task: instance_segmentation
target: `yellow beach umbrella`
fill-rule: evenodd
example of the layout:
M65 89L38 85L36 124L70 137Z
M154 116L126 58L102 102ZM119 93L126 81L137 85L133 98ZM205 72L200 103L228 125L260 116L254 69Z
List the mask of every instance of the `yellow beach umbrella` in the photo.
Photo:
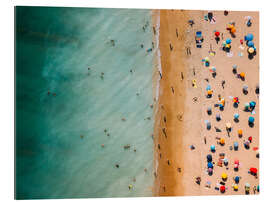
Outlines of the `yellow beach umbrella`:
M209 62L209 57L205 57L205 61L208 62Z
M222 175L221 176L223 180L226 180L227 178L228 177L226 173L222 173Z
M238 189L238 185L235 184L234 186L233 184L233 188L236 192Z

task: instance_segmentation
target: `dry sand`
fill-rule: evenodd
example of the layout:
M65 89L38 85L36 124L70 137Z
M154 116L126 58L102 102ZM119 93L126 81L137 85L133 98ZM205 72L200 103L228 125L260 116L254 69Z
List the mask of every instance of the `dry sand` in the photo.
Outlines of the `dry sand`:
M253 194L252 187L259 185L259 180L247 173L250 167L259 168L259 161L252 147L259 147L259 100L255 92L255 87L259 82L259 12L229 12L229 16L224 16L223 11L212 11L217 22L212 24L204 20L204 16L209 12L203 11L160 10L160 48L161 52L162 76L160 83L160 96L156 106L157 110L155 124L155 157L157 165L154 194L156 196L201 195L216 195L221 193L214 188L221 179L221 173L225 172L229 175L226 184L227 190L224 194L244 194L244 185L248 182L251 186L251 194ZM214 36L214 29L222 33L224 40L231 37L225 26L230 22L236 22L236 38L232 38L232 57L228 57L224 51L220 50L222 39L217 45ZM248 60L246 49L240 50L240 40L248 33L254 34L254 42L257 49L257 54L252 60ZM212 176L206 174L207 163L206 154L212 154L213 161L217 163L219 153L225 153L229 161L228 169L214 165L214 171ZM243 105L251 100L256 102L255 126L251 129L248 125L248 118L252 114L243 111ZM217 70L217 75L214 79L209 70L203 65L202 59L206 57L210 57L210 67L215 66ZM200 30L203 34L204 41L201 49L195 47L195 32ZM246 72L246 80L242 81L236 78L231 69L234 64L238 66L238 72ZM218 103L218 94L227 101L223 112L213 105ZM233 179L236 175L241 176L238 192L232 190ZM249 150L244 149L243 142L250 136L254 137ZM213 95L211 99L206 98L206 84L210 84L213 90ZM238 172L233 171L233 163L235 158L240 159L240 167ZM229 138L224 127L227 122L232 123L232 131ZM240 103L238 108L234 108L230 96L239 98ZM247 27L245 16L252 16L252 27ZM225 146L217 145L217 136L225 139ZM239 144L239 151L229 149L236 140ZM242 93L242 87L245 83L249 88L247 96ZM240 116L238 124L233 121L233 114L238 112ZM212 125L211 131L206 129L205 120L209 120ZM215 52L216 56L209 56L210 43ZM207 115L206 109L210 105L213 111L211 116ZM216 147L216 153L210 153L210 147L213 143ZM216 113L220 113L222 119L219 123L215 119ZM197 176L201 177L201 185L196 184L194 180ZM237 134L238 129L243 129L243 137L239 138ZM191 18L195 23L192 27L186 22ZM211 181L211 189L205 187L206 181ZM197 88L192 87L193 78L197 81ZM190 47L191 55L186 55L186 47ZM222 79L226 81L224 90L221 85ZM223 132L215 132L215 126L220 128ZM194 145L195 149L191 150L189 145ZM239 51L243 53L242 57L238 56ZM183 72L184 80L181 79L181 72ZM165 128L167 139L162 129ZM206 138L207 144L204 143L204 135ZM174 49L170 51L170 43ZM209 83L204 79L209 78ZM178 29L178 37L175 33ZM181 173L177 169L181 167ZM196 96L197 101L193 102Z

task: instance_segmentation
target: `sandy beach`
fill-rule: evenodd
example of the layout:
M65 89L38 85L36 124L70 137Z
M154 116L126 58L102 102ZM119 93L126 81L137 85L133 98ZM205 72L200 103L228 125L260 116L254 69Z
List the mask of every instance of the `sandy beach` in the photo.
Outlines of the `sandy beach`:
M226 191L224 195L245 195L245 184L249 183L251 187L250 194L254 194L252 188L259 186L259 179L247 173L251 167L259 168L259 159L255 157L258 152L252 149L259 146L259 98L254 89L259 82L259 12L229 12L226 17L223 11L212 11L215 22L210 23L203 18L209 11L160 10L160 19L159 46L161 54L162 77L160 81L159 99L156 106L155 134L155 150L156 172L155 187L153 192L155 196L204 195L217 195L222 193L214 187L220 187L221 174L225 173L229 176L225 182ZM251 33L255 36L253 41L257 50L257 54L252 60L248 59L246 44L241 45L240 41L247 33ZM207 172L207 162L206 157L209 153L213 156L213 175L209 176ZM255 114L243 111L244 104L252 101L256 102ZM222 42L228 38L232 39L230 55L221 49ZM196 31L202 31L203 39L202 48L196 48L195 37ZM209 56L210 66L216 68L215 78L201 60ZM228 166L218 166L219 153L225 153L225 157L228 161ZM229 22L234 22L236 31L234 39L226 28ZM222 112L214 105L219 102L218 95L225 99L225 106ZM240 80L232 71L234 65L237 65L237 73L245 72L245 81ZM241 177L238 192L232 189L235 175ZM206 98L206 85L211 85L214 95L210 98ZM247 119L251 116L255 117L255 124L253 128L249 127ZM252 135L252 141L249 149L245 149L243 143ZM232 101L234 97L239 97L239 107L235 108ZM234 159L239 159L239 171L234 171ZM214 32L219 30L221 39L217 45ZM228 136L226 130L226 125L229 121L233 127ZM251 16L252 22L251 28L246 26L247 16ZM226 141L224 147L216 143L221 137ZM239 151L231 149L235 141L239 143ZM205 120L211 121L211 129L207 131ZM242 92L243 85L248 85L248 95ZM239 122L234 121L234 113L239 113ZM210 152L210 145L215 145L216 149L215 153ZM240 128L243 132L243 136L239 138L237 133ZM220 122L216 122L216 114L221 114ZM201 178L200 185L195 182L196 176ZM208 115L206 111L209 106L212 110L212 114ZM188 20L194 20L193 26L188 24ZM209 55L210 46L215 55ZM191 84L194 79L197 87ZM216 132L217 127L222 132ZM225 81L223 88L221 83ZM192 144L194 149L190 150ZM209 187L205 187L207 182Z

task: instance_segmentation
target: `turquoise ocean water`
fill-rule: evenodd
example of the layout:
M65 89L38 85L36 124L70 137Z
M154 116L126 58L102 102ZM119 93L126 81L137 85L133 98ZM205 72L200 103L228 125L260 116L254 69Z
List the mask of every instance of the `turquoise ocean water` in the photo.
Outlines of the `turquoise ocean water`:
M147 49L152 47L153 35L150 10L109 9L93 8L57 8L35 7L16 7L16 14L16 144L16 199L57 198L115 197L152 196L153 174L153 142L152 137L154 121L153 110L150 106L153 102L152 76L153 72L154 52L146 53ZM125 144L130 144L130 149L123 149ZM129 191L128 184L133 184L133 189ZM115 168L115 164L119 164L119 168Z

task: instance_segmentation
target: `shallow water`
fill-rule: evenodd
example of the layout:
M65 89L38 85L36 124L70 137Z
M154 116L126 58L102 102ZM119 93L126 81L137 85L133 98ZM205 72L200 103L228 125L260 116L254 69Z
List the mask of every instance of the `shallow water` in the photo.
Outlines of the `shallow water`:
M147 53L145 49L152 48L151 10L109 9L17 7L16 12L16 138L16 199L57 198L116 197L143 196L151 196L153 180L153 141L151 137L153 130L153 111L150 107L153 102L152 81L154 52ZM131 148L127 150L122 149L125 144L130 144ZM135 187L131 190L127 190L129 183ZM142 26L148 23L144 33ZM110 40L115 40L114 47ZM110 135L105 135L104 128ZM119 164L120 168L116 168L115 164ZM132 182L135 176L137 182ZM139 47L144 43L144 48ZM148 172L143 172L146 167ZM100 77L103 71L103 79ZM102 149L101 144L106 145Z

